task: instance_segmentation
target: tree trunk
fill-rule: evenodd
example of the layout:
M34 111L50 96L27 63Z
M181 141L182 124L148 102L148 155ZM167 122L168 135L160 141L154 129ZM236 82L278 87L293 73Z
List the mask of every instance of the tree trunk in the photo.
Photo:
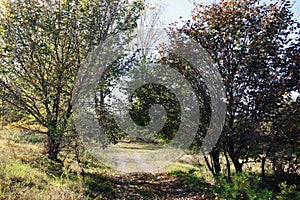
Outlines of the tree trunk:
M54 136L50 134L49 133L48 138L45 148L46 148L46 153L47 153L49 158L55 161L59 161L58 156L58 155L60 151L60 139L52 137Z
M221 166L219 160L219 151L214 150L212 151L211 151L209 155L210 155L210 159L207 157L205 153L203 153L204 159L207 166L214 177L217 177L218 175L221 171Z
M239 161L238 158L231 158L235 168L236 172L238 173L242 172L242 165Z
M221 172L221 168L219 156L220 152L216 150L214 150L211 152L211 156L213 161L214 170L216 174L219 174Z
M231 170L230 163L226 150L224 153L226 159L226 163L228 178L228 182L231 182Z
M261 162L261 179L262 177L261 183L262 187L264 186L265 178L265 169L266 161L268 157L270 152L273 145L273 143L272 141L269 145L269 146L266 152L265 156L262 157Z
M261 174L262 182L261 180L262 186L264 186L265 178L265 165L267 156L266 158L266 156L262 158L261 165Z
M216 175L213 167L210 163L208 158L205 154L204 156L205 162L208 168L214 177L216 177Z

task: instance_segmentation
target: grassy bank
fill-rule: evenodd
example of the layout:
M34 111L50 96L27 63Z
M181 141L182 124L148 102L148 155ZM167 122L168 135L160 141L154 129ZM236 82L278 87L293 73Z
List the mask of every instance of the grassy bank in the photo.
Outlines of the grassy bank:
M83 157L82 163L78 163L70 152L62 152L62 162L54 162L47 158L43 153L43 146L45 138L41 135L34 135L14 129L0 131L0 199L26 199L30 200L65 199L242 199L289 199L298 198L296 191L296 186L281 185L281 191L272 191L272 189L261 189L259 186L259 181L255 175L251 174L241 174L233 177L233 183L228 183L220 177L220 180L214 181L207 171L204 166L199 168L192 164L194 157L186 156L178 162L173 163L159 172L154 174L148 173L136 173L126 174L113 170L87 155ZM131 144L127 147L131 152L134 148L143 151L148 151L153 146L142 144ZM126 144L118 144L123 147Z

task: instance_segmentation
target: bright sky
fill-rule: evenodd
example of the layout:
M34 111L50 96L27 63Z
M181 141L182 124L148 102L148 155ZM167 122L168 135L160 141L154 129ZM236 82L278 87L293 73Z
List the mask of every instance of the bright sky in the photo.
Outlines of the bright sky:
M151 0L151 2L155 2L161 4L165 6L165 12L163 13L163 17L166 21L168 23L175 21L179 21L180 20L179 18L180 16L184 18L182 19L189 19L190 14L193 8L193 4L191 2L190 4L188 0Z
M193 3L189 3L193 1L185 0L149 0L149 2L158 3L164 5L165 5L165 12L163 13L163 17L168 25L170 22L179 21L180 21L179 17L181 16L184 20L190 19L190 14L193 8ZM300 17L300 1L298 0L295 1L291 0L292 3L295 3L294 10L294 12L299 20ZM219 0L196 0L197 3L203 3L203 4L207 3L211 3L221 1ZM267 3L271 1L273 0L271 0L263 0ZM275 2L279 0L274 0L272 1Z

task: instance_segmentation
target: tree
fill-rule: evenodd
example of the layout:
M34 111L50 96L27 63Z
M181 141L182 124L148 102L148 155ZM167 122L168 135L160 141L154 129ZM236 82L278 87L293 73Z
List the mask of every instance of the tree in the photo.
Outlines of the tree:
M297 173L297 167L299 164L299 131L299 119L300 115L299 110L299 98L293 99L292 94L296 94L299 93L300 66L299 57L300 32L299 31L300 25L298 21L296 24L297 30L297 34L295 34L290 46L287 48L285 56L286 60L285 65L287 66L283 70L285 73L285 91L282 101L278 102L278 107L273 110L268 123L265 123L268 130L265 132L269 133L257 144L262 155L258 157L261 162L262 178L263 180L265 176L265 166L267 159L272 162L274 171L276 173Z
M267 133L263 126L272 119L273 111L279 107L282 100L282 94L295 88L294 84L286 79L290 76L296 76L297 71L292 69L287 63L286 55L288 48L291 43L291 35L296 32L296 24L292 17L290 1L283 1L267 5L262 3L258 0L243 0L241 1L229 0L207 6L200 4L196 5L193 13L192 20L187 21L184 26L179 28L176 26L171 27L172 31L183 33L198 42L209 52L216 63L221 74L226 88L227 104L227 113L225 126L219 144L211 154L215 168L211 167L216 175L221 171L219 159L220 150L224 152L226 158L229 156L237 172L241 172L244 163L248 162L249 156L255 152L259 140ZM227 166L228 174L230 177L230 168L229 159L227 159ZM287 85L288 81L292 85Z
M71 104L74 81L79 68L90 51L101 41L103 41L110 35L133 29L136 25L142 5L142 1L134 1L130 4L128 0L112 0L104 1L96 0L92 1L76 0L67 1L61 0L33 1L18 0L16 1L4 1L3 5L5 9L1 10L1 53L0 89L4 91L2 96L4 100L12 105L20 111L25 112L29 116L35 119L35 122L46 128L42 133L47 135L46 151L51 159L57 160L64 134L69 131L67 127L72 114L72 104Z
M118 126L111 115L108 113L107 109L111 111L116 109L118 102L122 104L124 101L124 96L114 102L114 105L104 105L104 99L110 96L116 87L116 83L122 79L122 84L118 84L118 94L120 91L123 95L127 95L126 89L132 81L137 80L145 75L144 70L143 72L145 66L155 65L159 61L157 52L160 44L166 35L165 30L161 27L163 23L160 18L163 11L163 6L158 4L152 4L147 1L144 1L144 9L141 13L140 17L137 22L137 28L134 33L135 36L129 47L131 51L125 66L122 67L123 71L120 73L114 73L116 76L112 79L108 79L102 82L99 88L99 101L96 106L98 110L98 115L99 119L103 116L101 120L107 132L114 132L115 137L114 142L122 138L126 135ZM131 117L136 124L140 126L146 126L150 120L148 109L154 104L162 104L166 106L167 99L171 96L163 94L167 92L166 88L149 83L148 85L144 85L132 94L131 98L132 102ZM173 135L172 130L172 123L167 123L164 130L160 132L168 133L165 139ZM165 95L164 100L159 100L160 95ZM139 134L138 139L141 140L145 139L140 136ZM105 112L105 107L107 108Z
M151 53L158 48L159 42L162 38L161 37L165 34L162 29L161 27L162 27L164 23L161 18L161 16L164 10L164 8L162 4L152 4L147 1L145 1L144 6L145 8L141 14L141 15L138 21L138 26L136 32L136 42L138 46L141 56L145 57L150 56Z
M291 99L288 100L282 108L275 113L274 119L271 125L272 134L269 141L273 144L269 146L270 150L269 157L273 164L274 172L277 174L295 174L299 173L300 153L299 155L300 149L299 143L300 133L300 99L298 96L298 100L295 101Z

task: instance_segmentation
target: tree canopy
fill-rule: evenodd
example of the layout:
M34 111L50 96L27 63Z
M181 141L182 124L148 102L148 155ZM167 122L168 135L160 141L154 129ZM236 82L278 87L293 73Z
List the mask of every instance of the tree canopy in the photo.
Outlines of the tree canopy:
M278 117L277 113L279 108L284 106L283 95L299 89L299 60L297 59L299 43L299 23L294 20L289 0L268 4L263 3L258 0L245 0L239 1L230 0L210 5L196 4L192 14L192 20L186 21L184 27L171 26L169 31L182 33L195 40L209 52L216 63L221 74L226 88L227 106L227 112L226 121L219 144L211 154L213 161L210 169L216 174L221 171L219 156L220 152L224 152L225 157L229 156L237 172L241 172L243 164L247 162L254 152L258 157L264 153L269 145L265 144L264 152L257 152L258 147L264 137L270 134L268 124L274 122L274 116ZM230 175L230 165L228 165L228 175Z
M136 21L143 6L141 1L115 0L102 1L98 0L93 1L77 0L68 1L66 0L46 0L48 1L20 0L12 1L8 0L1 3L1 11L0 16L1 20L0 24L1 34L1 58L0 87L3 92L1 95L4 100L25 114L46 129L38 130L48 135L48 141L45 148L52 159L56 159L60 149L62 137L68 131L68 123L72 114L72 99L73 83L79 68L88 54L99 42L104 40L110 35L133 29L136 25Z

